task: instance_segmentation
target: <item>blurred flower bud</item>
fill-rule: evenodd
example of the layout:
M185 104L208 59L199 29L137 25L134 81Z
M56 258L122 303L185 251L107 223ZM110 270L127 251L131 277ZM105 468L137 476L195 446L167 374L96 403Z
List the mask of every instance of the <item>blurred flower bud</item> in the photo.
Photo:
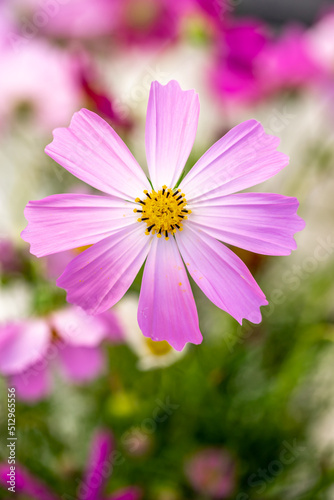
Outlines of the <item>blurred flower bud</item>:
M200 493L216 499L223 499L229 497L234 489L235 481L235 464L232 458L226 450L217 448L207 448L198 452L190 459L185 463L185 472L189 482L194 490Z

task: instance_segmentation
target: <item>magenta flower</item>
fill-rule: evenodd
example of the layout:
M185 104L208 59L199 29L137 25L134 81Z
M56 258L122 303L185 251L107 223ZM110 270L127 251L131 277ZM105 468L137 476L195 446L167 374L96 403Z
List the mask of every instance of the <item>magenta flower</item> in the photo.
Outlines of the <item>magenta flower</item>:
M269 43L259 57L258 63L261 68L263 82L272 92L286 88L297 88L318 82L324 76L325 72L312 52L309 36L308 32L303 30L297 26L288 26L283 32L278 39Z
M92 443L85 474L82 481L79 482L76 494L78 500L140 500L142 495L139 488L132 486L119 490L108 496L103 495L103 491L108 479L112 475L114 463L114 444L112 435L107 431L99 430L94 437ZM16 493L27 495L35 500L61 500L47 486L34 477L25 469L19 465L16 465L15 477L16 487ZM9 465L6 463L0 463L0 485L7 489L9 477Z
M52 386L51 379L51 369L56 362L65 378L77 384L87 382L98 376L104 368L104 356L99 344L106 339L113 343L123 342L123 334L115 314L109 311L95 317L87 316L80 308L70 307L55 312L46 317L28 319L24 321L14 322L0 327L0 373L8 378L9 385L15 387L17 396L25 401L36 401L48 395Z
M267 85L262 76L262 67L259 63L259 59L269 42L269 37L268 28L262 23L256 20L241 19L240 20L227 23L222 31L218 40L218 51L214 68L210 75L211 81L221 98L228 104L231 102L251 103L263 98L267 89Z
M207 448L198 452L190 459L185 463L185 472L189 482L195 491L213 498L221 499L229 497L233 492L235 485L235 464L232 458L226 450L217 448Z
M176 187L194 142L199 114L199 99L194 91L182 91L177 82L172 81L164 87L155 81L150 90L146 127L146 149L150 181L125 145L110 126L94 113L84 109L74 115L70 127L54 130L54 140L46 149L47 154L80 179L108 194L104 197L75 194L61 194L28 203L24 214L30 223L22 234L23 239L31 244L31 252L38 257L85 245L93 245L71 261L56 283L67 290L67 300L82 307L92 314L98 314L113 306L126 292L146 259L138 308L138 323L144 335L155 340L166 340L178 351L188 342L199 344L202 340L196 307L185 268L210 300L241 323L243 318L258 324L261 320L260 306L268 304L265 296L244 264L231 250L218 240L258 253L272 255L287 255L297 247L292 235L304 227L304 222L295 214L299 204L296 199L274 194L254 193L231 194L269 179L288 164L288 157L276 150L280 140L265 133L261 124L252 119L238 125L211 147Z

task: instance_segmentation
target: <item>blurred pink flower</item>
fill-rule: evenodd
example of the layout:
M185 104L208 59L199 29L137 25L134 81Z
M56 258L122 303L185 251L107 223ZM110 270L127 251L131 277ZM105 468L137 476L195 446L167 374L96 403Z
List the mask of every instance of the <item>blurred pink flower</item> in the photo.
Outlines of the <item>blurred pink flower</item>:
M3 274L14 273L19 272L22 268L22 263L18 252L11 240L4 238L0 238L0 277L2 273Z
M5 78L0 78L0 126L5 125L7 121L18 116L20 112L29 113L29 118L33 124L41 127L43 131L48 130L62 122L68 120L81 103L81 90L74 77L71 60L67 53L42 41L35 40L27 42L20 41L16 47L1 47L0 52L0 63L1 71Z
M31 34L34 35L47 34L60 38L79 38L90 39L103 36L110 34L117 24L122 1L116 0L61 0L53 2L49 0L14 0L16 5L16 10L22 14L18 16L21 23L18 29L20 34L27 35Z
M50 6L49 0L30 0L28 7L25 0L17 0L28 15L30 30L45 33L55 37L89 39L108 36L113 36L119 41L127 43L156 43L172 39L178 34L181 17L188 9L193 0L142 0L71 0ZM40 27L38 26L40 18L45 20Z
M185 463L185 473L193 489L199 493L215 499L223 499L229 497L233 492L235 485L235 462L226 450L217 448L207 448L198 452L190 459Z
M11 5L3 0L0 0L0 50L5 48L10 49L13 47L11 45L12 35L16 36L16 28L15 19L13 14L12 5Z
M140 44L164 43L166 41L170 41L176 38L180 30L182 16L187 13L190 5L190 0L181 1L177 0L122 0L122 9L120 15L119 24L115 33L118 39L122 42Z
M84 383L98 376L104 368L104 356L99 344L104 340L114 343L123 342L123 333L119 325L118 319L114 312L107 312L95 317L87 316L80 308L68 307L52 313L48 316L40 318L34 318L10 323L0 328L0 373L9 378L9 384L15 387L17 395L23 400L34 401L44 397L51 391L51 368L54 362L57 362L62 373L68 380L77 383Z
M91 110L97 112L113 126L121 128L125 131L131 130L133 122L128 115L121 107L117 107L111 91L103 82L103 77L98 70L94 61L87 51L80 50L73 54L73 62L76 68L76 76L83 93L84 98Z
M268 27L259 21L253 20L237 20L226 24L220 35L215 65L210 75L215 90L226 105L233 104L252 104L285 89L297 89L313 84L323 77L324 71L314 56L308 36L308 32L296 26L288 26L275 39L270 32Z
M93 438L85 472L83 479L78 485L76 493L77 495L77 500L140 500L142 496L140 489L135 486L126 487L107 496L103 495L103 491L109 478L112 474L114 466L114 442L112 434L105 430L98 430ZM41 482L21 466L16 464L15 478L16 486L16 492L22 494L27 495L35 500L60 500L60 498L49 489L45 484ZM8 463L0 463L0 485L2 485L7 489L10 469Z
M82 307L91 314L97 314L113 306L124 296L146 259L138 308L138 323L144 335L155 340L166 340L177 350L182 350L187 342L198 344L202 341L195 302L183 262L196 283L213 303L230 314L239 322L244 318L258 324L261 320L260 307L269 303L246 266L232 251L217 240L261 254L276 255L289 255L296 245L293 235L304 228L304 222L296 213L299 204L296 198L264 193L235 193L269 179L288 164L288 157L277 150L279 139L266 134L259 121L249 120L235 127L210 148L176 187L194 143L199 115L199 99L195 91L183 91L175 80L165 86L153 81L149 99L146 126L146 150L151 183L124 143L112 128L97 115L84 109L73 117L70 127L54 130L54 140L46 149L47 154L80 179L109 195L103 196L64 194L51 196L39 201L29 202L24 213L29 223L21 237L31 244L30 252L39 257L85 245L93 245L72 260L56 283L67 291L67 300Z
M0 463L0 486L2 485L7 491L9 487L14 487L15 494L23 494L35 500L60 500L60 498L51 491L49 489L46 485L34 477L20 465L15 464L15 474L11 476L11 471L9 463ZM12 485L10 482L12 477L13 478Z
M66 266L72 261L76 254L73 250L67 251L47 256L43 259L45 264L42 267L46 278L51 280L58 278L63 271Z
M332 7L318 22L309 29L306 35L307 50L311 52L312 56L323 69L327 75L333 76L334 72L334 10Z
M231 0L194 0L194 5L198 5L202 10L206 14L213 19L217 27L221 29L224 25L226 20L232 12L233 8L232 7Z
M280 91L284 89L294 89L304 87L319 81L323 74L321 66L315 59L312 53L307 36L307 31L297 26L287 26L277 39L271 41L265 48L260 55L257 63L261 70L261 78L263 82L263 88L271 92Z
M108 476L110 476L112 472L114 464L114 454L115 448L113 436L107 431L100 430L96 434L92 442L90 454L82 483L78 487L78 500L100 500L104 498L107 500L140 500L142 495L139 488L132 486L117 491L107 498L103 496L103 490L106 484Z
M226 25L221 33L217 43L218 51L216 57L215 66L210 76L212 82L215 89L222 100L228 103L232 100L237 102L244 103L253 102L264 97L264 88L259 65L259 58L269 41L269 32L267 26L259 21L245 19L243 20L235 20Z

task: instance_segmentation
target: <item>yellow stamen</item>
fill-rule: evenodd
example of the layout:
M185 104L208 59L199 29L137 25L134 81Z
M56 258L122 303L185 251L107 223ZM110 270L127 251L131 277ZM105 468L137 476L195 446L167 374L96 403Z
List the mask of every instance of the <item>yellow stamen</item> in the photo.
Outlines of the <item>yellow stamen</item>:
M183 230L182 224L188 217L191 211L186 208L187 201L184 194L180 189L174 190L168 188L164 185L161 190L149 192L146 190L144 191L145 199L136 198L135 202L140 204L140 209L134 209L134 212L141 212L141 216L137 222L146 222L146 227L145 235L156 234L158 238L164 236L167 241L170 235L175 234L177 229L181 231Z

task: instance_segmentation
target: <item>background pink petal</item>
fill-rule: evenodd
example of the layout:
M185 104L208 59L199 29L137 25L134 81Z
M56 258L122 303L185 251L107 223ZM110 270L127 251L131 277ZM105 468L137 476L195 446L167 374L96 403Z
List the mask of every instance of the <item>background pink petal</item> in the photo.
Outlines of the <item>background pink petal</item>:
M144 270L138 309L138 321L140 328L145 336L157 341L165 340L178 351L182 350L187 342L198 344L202 342L202 336L199 329L197 312L195 302L186 272L174 238L167 240L154 237Z
M199 287L216 306L226 311L241 324L243 318L258 324L261 320L260 306L268 304L266 298L244 263L230 250L217 240L199 231L189 222L182 233L177 233L176 238L182 257L190 274Z
M130 203L110 197L79 194L61 194L52 196L36 201L31 201L27 204L24 214L29 223L21 235L23 239L31 244L30 252L39 257L62 251L93 244L125 226L135 222L137 217L133 212L133 207Z
M191 223L200 230L213 237L235 246L257 253L269 255L289 255L297 246L293 237L294 233L303 229L305 225L304 221L296 214L299 204L298 199L274 194L260 193L244 193L224 196L192 205Z
M97 377L102 371L104 367L105 359L101 348L95 347L90 347L66 345L59 352L59 360L61 364L61 368L63 375L71 381L79 383L88 381Z
M110 470L110 476L113 469L112 454L114 447L114 443L113 436L107 431L99 430L94 437L92 443L87 465L86 471L81 489L77 500L96 500L102 497L103 488L108 478L107 470Z
M105 317L101 319L100 316L89 316L82 308L73 306L75 307L69 307L59 310L52 314L51 319L51 323L56 333L62 340L68 344L75 346L93 347L99 345L104 338L109 337L110 328L114 326L108 324Z
M113 343L123 343L125 340L125 334L122 326L115 311L107 311L102 313L95 317L97 321L102 322L106 332L105 338L109 341Z
M5 375L10 375L21 372L43 357L47 350L51 335L50 328L45 320L28 320L25 322L13 323L0 328L0 372Z
M74 114L69 128L59 128L54 130L54 141L46 147L45 152L52 158L74 175L83 181L101 191L126 199L134 199L140 195L144 189L150 189L150 185L143 171L125 144L108 123L94 113L85 108Z
M15 387L17 397L22 400L30 402L35 402L47 396L50 392L51 388L50 360L45 359L40 362L36 363L23 372L10 376L8 382L9 387Z
M15 489L15 493L20 493L26 495L30 498L37 500L59 500L59 498L51 492L49 490L44 484L40 482L36 479L27 471L22 467L16 464L15 469L15 483L16 481ZM8 464L2 463L0 466L0 483L7 488L8 487L7 480L8 479L7 475L10 470ZM9 499L9 495L14 495L11 492L8 496Z
M87 249L69 264L57 282L58 286L66 289L68 293L67 301L80 306L90 314L98 314L105 311L118 302L130 286L141 267L148 253L151 238L145 234L143 224L136 224L120 231Z
M152 82L147 112L145 141L148 166L152 183L156 190L165 184L169 187L174 187L181 174L192 148L196 135L199 113L199 101L198 96L193 90L183 91L175 80L164 86L156 82Z
M276 137L266 134L261 124L255 120L249 120L235 127L218 141L202 156L180 184L181 190L185 192L187 200L196 201L209 199L233 193L258 184L268 179L277 173L288 164L288 157L284 154L277 151L280 140Z

